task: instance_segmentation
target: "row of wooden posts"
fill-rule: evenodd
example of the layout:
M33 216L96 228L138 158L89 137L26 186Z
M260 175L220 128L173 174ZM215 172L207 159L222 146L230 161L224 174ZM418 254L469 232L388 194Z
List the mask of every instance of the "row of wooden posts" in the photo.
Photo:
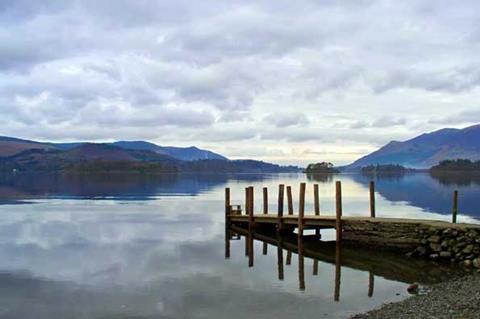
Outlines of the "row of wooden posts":
M248 220L250 229L254 227L254 189L251 185L250 187L245 188L245 213L249 216ZM336 199L335 203L336 211L336 230L341 229L341 218L343 213L342 204L342 185L340 181L336 181ZM298 222L299 232L303 230L303 220L305 212L305 199L306 183L300 183L299 201ZM282 218L284 214L284 195L285 185L280 183L278 194L278 209L277 213L278 219L277 226L277 230L281 231L283 227ZM370 181L369 186L370 218L376 218L375 181ZM320 208L319 187L318 183L313 185L314 193L314 212L316 216L320 215ZM232 208L230 198L230 188L225 188L225 209L226 221L228 221L229 216L232 212ZM457 223L458 205L458 189L453 192L452 223ZM286 186L287 199L288 215L294 215L292 192L291 186ZM268 214L268 188L263 186L263 214ZM337 231L337 240L341 239L341 232ZM237 211L241 212L239 206Z

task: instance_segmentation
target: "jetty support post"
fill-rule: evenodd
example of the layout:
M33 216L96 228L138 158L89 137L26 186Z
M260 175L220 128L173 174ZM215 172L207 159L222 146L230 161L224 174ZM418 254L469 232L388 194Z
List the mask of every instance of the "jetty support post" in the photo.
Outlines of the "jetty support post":
M335 225L336 231L336 239L337 243L340 243L342 239L342 223L341 219L342 215L342 192L341 181L337 181L336 184L336 221Z
M318 184L314 184L314 207L315 215L318 216L320 215L320 205L319 190L319 186ZM320 235L320 229L316 228L315 230L315 234L319 239Z
M288 215L293 215L294 213L293 204L292 191L291 186L287 186L286 188L287 196Z
M280 233L283 229L283 219L284 199L284 185L282 184L279 185L278 202L277 221L277 232Z
M299 282L299 289L303 291L305 288L304 261L304 248L303 241L304 225L305 203L305 194L306 186L305 182L300 184L299 199L298 225L298 260Z
M254 243L253 232L255 228L254 219L254 188L255 187L252 186L248 187L248 227L249 231L248 240L248 266L253 268L254 264Z
M248 202L248 208L247 212L248 216L248 224L249 232L251 232L253 231L255 227L254 220L254 190L253 186L249 186L251 187L248 187L248 196L247 194Z
M455 190L453 194L453 200L452 217L452 223L456 223L457 222L458 206L458 190Z
M230 231L230 225L231 227L230 218L231 203L230 194L230 188L225 188L225 257L226 259L230 258L230 240L231 236Z
M370 181L369 186L370 204L370 217L374 218L376 217L376 213L375 194L375 183L374 181Z
M268 189L269 188L265 187L263 189L263 214L268 214Z
M300 184L299 201L298 224L298 233L299 243L300 245L300 240L303 235L304 229L304 224L305 204L305 194L306 186L305 182ZM300 250L300 246L299 244L299 248Z

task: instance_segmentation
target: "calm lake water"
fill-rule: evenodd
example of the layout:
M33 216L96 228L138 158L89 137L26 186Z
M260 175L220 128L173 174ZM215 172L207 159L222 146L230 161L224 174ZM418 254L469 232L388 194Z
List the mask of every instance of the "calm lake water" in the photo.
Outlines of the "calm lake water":
M248 267L243 237L231 241L231 257L225 260L224 187L231 187L233 203L243 204L245 186L255 186L256 209L261 207L261 187L268 186L272 211L276 211L275 200L279 182L292 186L296 199L299 182L307 182L307 212L312 212L313 183L320 183L321 211L326 214L334 213L334 180L343 182L344 215L368 216L368 183L371 178L360 175L337 175L333 177L308 177L302 174L244 175L93 176L0 176L0 318L189 318L342 318L377 307L383 303L401 300L407 296L406 288L412 280L427 284L441 280L455 273L451 268L382 254L342 249L341 258L336 260L336 247L311 243L308 248L322 256L319 260L304 257L304 289L299 289L299 263L296 254L287 262L288 251L282 249L283 280L279 280L278 248L269 244L264 256L264 242L255 240L255 267ZM377 178L377 216L450 220L452 190L460 190L460 222L480 222L480 181L466 177L433 178L428 173ZM325 240L334 237L326 231L321 233Z

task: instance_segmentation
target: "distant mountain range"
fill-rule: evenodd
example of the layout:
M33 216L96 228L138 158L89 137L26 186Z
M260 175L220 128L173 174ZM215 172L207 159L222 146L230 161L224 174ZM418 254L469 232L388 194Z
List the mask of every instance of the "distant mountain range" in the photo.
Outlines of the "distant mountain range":
M379 165L396 164L411 168L416 168L420 169L429 168L437 164L441 161L451 159L463 159L480 160L480 124L462 129L442 129L431 133L423 134L412 139L403 142L393 141L374 152L357 160L346 168L353 168L362 167L370 165Z
M267 172L298 171L298 167L286 167L254 160L231 160L219 154L194 147L166 147L143 141L122 141L111 143L89 143L85 142L73 143L49 143L25 140L9 137L0 137L0 171L36 171L103 172L125 171L142 172L184 172L188 171L231 172Z
M99 145L109 145L116 146L122 149L128 150L151 151L158 154L167 155L176 159L185 161L204 160L208 159L227 160L227 158L219 154L207 150L203 150L196 147L187 147L183 148L179 147L170 147L160 146L149 142L141 141L117 141L119 142L96 144ZM68 150L92 143L83 142L69 143L49 143L26 140L16 138L0 136L0 157L16 155L22 151L34 149L53 150Z

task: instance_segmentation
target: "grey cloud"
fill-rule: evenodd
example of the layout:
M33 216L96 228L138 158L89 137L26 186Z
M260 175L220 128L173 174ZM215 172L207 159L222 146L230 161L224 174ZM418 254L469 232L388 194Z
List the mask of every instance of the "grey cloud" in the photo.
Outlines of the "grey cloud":
M269 115L264 118L264 122L267 124L272 124L278 128L285 127L301 125L308 125L309 121L306 115L302 113L274 113Z
M442 117L431 119L431 115L452 107L445 103L437 109L434 105L463 98L462 105L475 102L480 80L478 33L480 5L477 1L467 1L459 6L443 0L433 5L427 1L411 2L351 1L223 1L193 2L188 0L168 1L89 0L55 1L4 0L0 4L0 108L2 114L2 134L60 136L62 131L69 136L107 138L132 134L131 138L155 136L149 131L156 127L169 127L168 137L174 141L201 141L221 144L228 141L243 141L257 138L274 139L280 136L286 143L340 141L347 145L362 138L375 142L403 136L413 124L407 123L399 111L382 120L383 111L396 101L409 99L402 108L418 107L418 122L442 121ZM332 111L342 115L341 124L333 127L326 117ZM265 128L264 116L278 106L282 112L267 120L274 125ZM362 110L366 115L359 121L355 113L359 105L367 105ZM370 134L374 127L385 135L379 138ZM458 115L459 123L469 117ZM280 127L289 128L283 132L275 131ZM303 132L294 129L302 125Z

